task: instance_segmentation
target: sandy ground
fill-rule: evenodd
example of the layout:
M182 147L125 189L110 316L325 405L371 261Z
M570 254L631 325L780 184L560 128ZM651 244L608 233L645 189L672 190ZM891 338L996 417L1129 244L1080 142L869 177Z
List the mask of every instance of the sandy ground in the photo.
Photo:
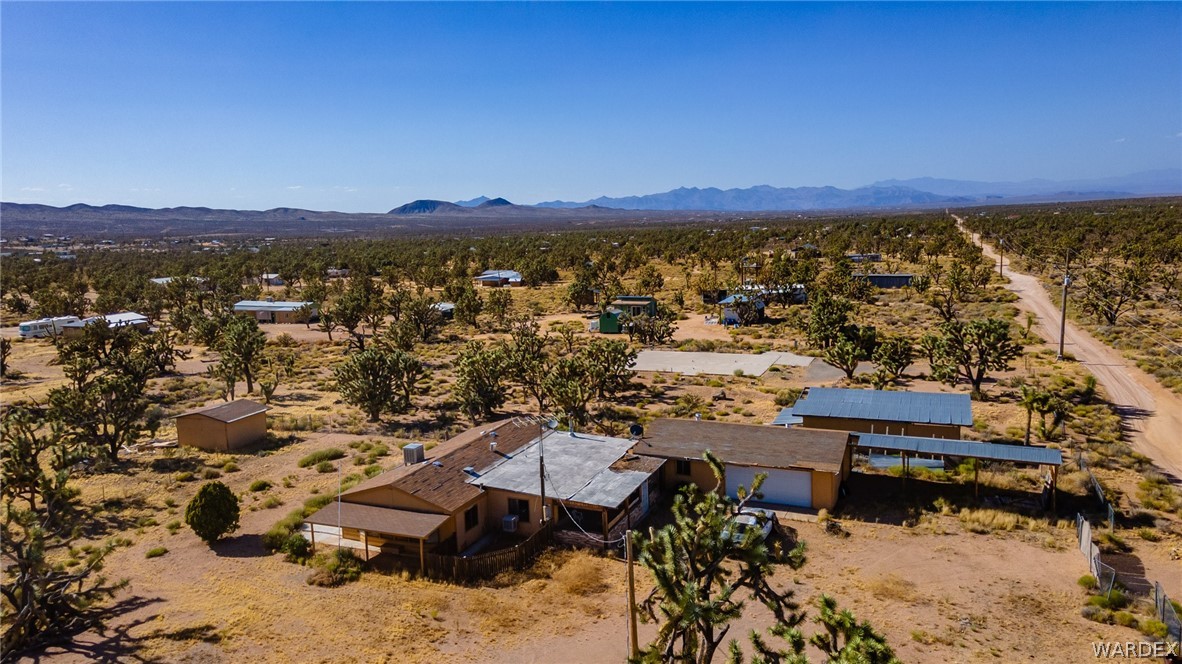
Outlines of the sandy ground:
M1182 398L1162 387L1153 377L1141 370L1114 350L1068 320L1064 337L1064 350L1091 371L1105 389L1109 400L1118 408L1132 433L1131 444L1135 450L1149 457L1163 470L1172 475L1176 482L1182 482L1182 405ZM1018 295L1020 308L1034 313L1039 318L1039 327L1044 338L1057 341L1059 337L1060 305L1055 303L1035 277L1014 271L1006 260L1002 268L1009 280L1007 287ZM981 246L986 256L995 261L999 258L989 246L982 243L977 235L973 234L973 241Z

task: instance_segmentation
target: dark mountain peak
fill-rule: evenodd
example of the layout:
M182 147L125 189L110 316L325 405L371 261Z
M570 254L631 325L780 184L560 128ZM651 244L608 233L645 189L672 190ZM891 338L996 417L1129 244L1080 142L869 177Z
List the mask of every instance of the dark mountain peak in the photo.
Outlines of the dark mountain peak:
M512 206L513 204L509 201L501 197L486 200L478 205L479 208L497 207L506 206Z
M388 212L388 214L402 215L427 214L462 213L467 209L457 204L439 200L420 199L393 209Z

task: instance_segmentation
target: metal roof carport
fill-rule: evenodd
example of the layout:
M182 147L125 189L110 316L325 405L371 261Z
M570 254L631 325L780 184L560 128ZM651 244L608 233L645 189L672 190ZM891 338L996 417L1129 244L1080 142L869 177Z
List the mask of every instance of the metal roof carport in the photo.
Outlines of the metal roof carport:
M895 454L901 454L905 479L907 475L909 457L936 458L960 457L994 461L1002 461L1021 466L1035 467L1050 466L1053 486L1052 497L1052 509L1054 509L1058 470L1062 462L1062 453L1059 449L978 442L880 434L854 433L855 447L862 451ZM977 470L973 469L975 494L977 490Z

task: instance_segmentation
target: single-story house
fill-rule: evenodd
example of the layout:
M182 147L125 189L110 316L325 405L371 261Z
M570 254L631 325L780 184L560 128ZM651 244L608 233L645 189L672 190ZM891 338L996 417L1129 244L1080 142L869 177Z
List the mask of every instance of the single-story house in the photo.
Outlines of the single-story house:
M961 426L972 426L971 400L969 394L813 387L804 390L798 399L782 416L799 418L803 427L851 432L879 433L932 438L959 439Z
M333 278L346 278L350 276L351 270L347 268L337 268L331 267L326 269L326 278L332 279Z
M81 336L86 325L103 321L112 329L130 327L143 331L150 331L150 320L145 316L135 312L121 312L90 317L65 323L60 326L63 335L68 338Z
M267 431L266 413L270 407L247 399L240 399L227 403L189 411L176 417L176 425L179 444L214 451L230 451L258 443L265 438Z
M735 497L739 486L749 488L757 474L766 472L767 478L761 488L762 502L788 506L832 509L837 501L841 484L849 476L851 460L850 434L843 432L720 422L674 419L658 419L649 425L633 449L634 454L666 459L661 482L666 489L693 482L705 491L718 488L714 476L702 456L709 449L724 465L724 491Z
M264 284L271 286L283 286L287 283L282 279L278 273L265 273L261 275L261 279Z
M432 305L435 310L439 311L440 315L446 320L454 320L455 304L450 302L438 302Z
M638 518L651 503L649 479L661 464L629 457L631 441L545 431L544 442L539 444L543 429L536 424L511 419L470 429L428 451L419 443L403 447L405 465L369 479L340 495L340 511L335 503L306 518L314 539L317 533L340 533L344 542L368 551L376 546L383 553L423 567L428 553L459 556L474 553L502 531L528 536L537 530L543 517L538 457L545 445L546 505L550 518L575 529L573 518L593 523L599 533L606 512L609 528L626 519Z
M487 270L475 277L473 281L477 285L489 287L512 286L521 286L523 282L521 273L513 270Z
M889 289L909 287L914 279L914 274L908 273L855 273L850 276L856 279L861 279L867 281L872 285L878 288Z
M729 293L726 289L711 289L701 293L701 299L703 304L708 305L716 305L723 299L727 297Z
M621 295L613 299L605 310L601 313L599 323L599 332L607 334L618 334L624 331L624 327L620 324L620 317L625 314L632 317L643 315L655 316L657 312L657 300L650 296Z
M309 301L275 301L271 300L257 301L245 300L236 303L233 308L235 313L253 317L261 323L303 323L318 320L318 310L314 303Z

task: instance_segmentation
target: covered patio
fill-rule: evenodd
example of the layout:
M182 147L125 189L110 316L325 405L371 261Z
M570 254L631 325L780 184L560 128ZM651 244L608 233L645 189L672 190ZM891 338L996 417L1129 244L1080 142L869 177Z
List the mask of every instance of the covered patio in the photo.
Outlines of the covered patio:
M327 506L305 519L311 544L315 549L318 533L322 544L334 544L362 550L365 561L371 560L374 549L382 556L398 558L404 563L417 563L420 573L426 569L426 555L439 545L438 529L449 519L448 515L417 512L338 501Z

